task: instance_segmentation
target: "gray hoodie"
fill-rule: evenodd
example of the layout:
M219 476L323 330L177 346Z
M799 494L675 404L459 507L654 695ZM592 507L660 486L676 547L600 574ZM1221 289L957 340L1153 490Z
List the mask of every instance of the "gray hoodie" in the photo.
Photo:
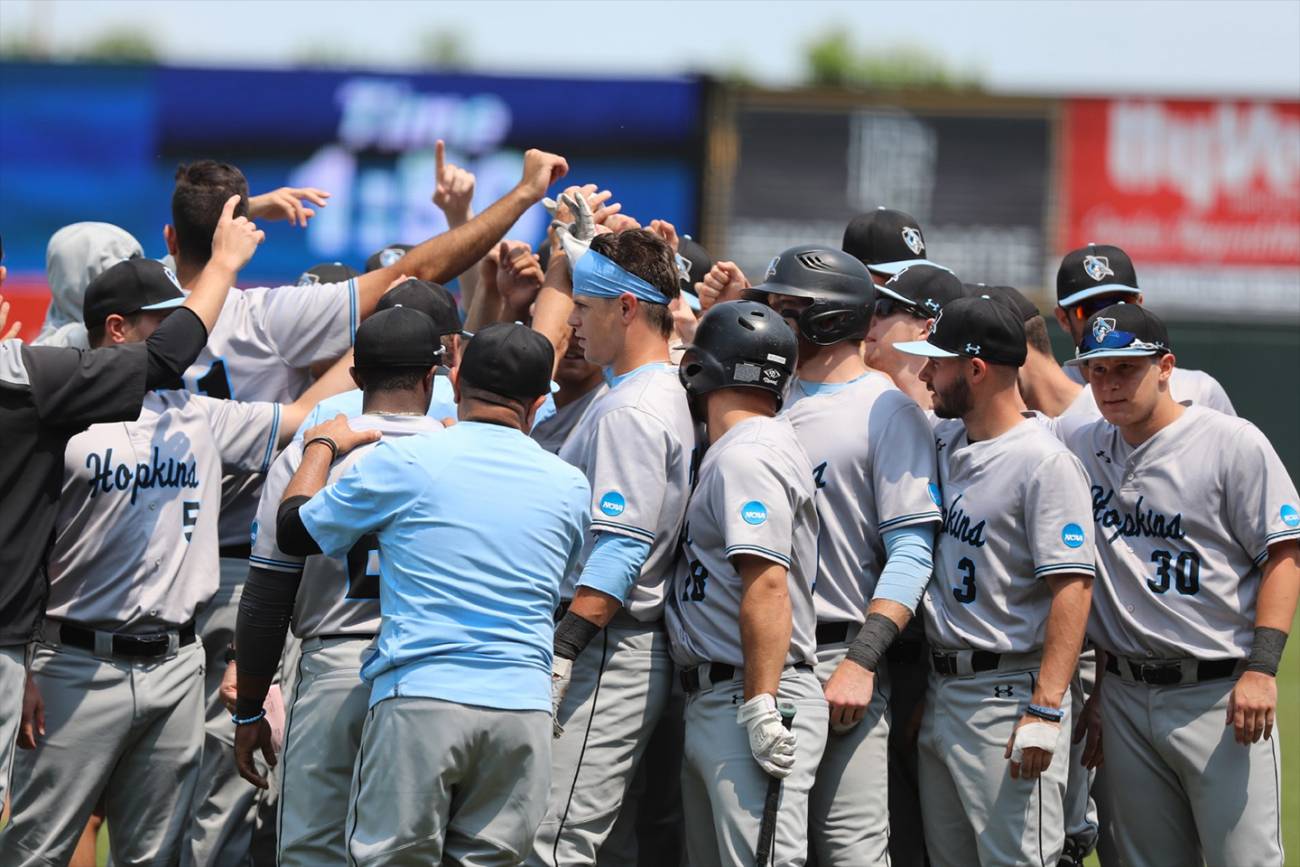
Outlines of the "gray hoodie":
M132 235L117 226L100 222L79 222L64 227L54 233L47 246L47 277L52 297L42 329L32 344L88 348L87 334L83 322L83 306L85 290L92 280L113 265L127 258L143 255L142 247Z

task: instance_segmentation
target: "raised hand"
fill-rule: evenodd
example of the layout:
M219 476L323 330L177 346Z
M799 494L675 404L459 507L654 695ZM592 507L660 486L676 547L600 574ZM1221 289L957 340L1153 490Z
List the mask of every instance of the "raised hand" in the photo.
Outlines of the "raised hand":
M674 252L677 252L679 247L679 237L674 225L666 220L655 219L651 221L648 227L649 230L659 236L671 247Z
M3 296L0 296L0 340L5 340L13 338L17 338L21 330L22 325L21 321L15 321L6 331L6 325L11 308L10 303L4 300Z
M744 289L750 288L750 283L741 270L733 261L718 261L708 272L701 283L695 284L695 290L701 301L702 309L706 310L715 304L740 299Z
M497 289L505 305L507 315L520 318L527 313L527 309L536 297L543 283L544 275L539 259L525 241L502 241L496 252L498 263L495 277Z
M246 217L234 217L234 211L240 197L234 194L226 202L213 237L211 261L236 273L251 259L257 247L265 239L265 233Z
M435 145L435 165L436 187L431 200L447 217L449 224L458 225L468 221L472 215L471 205L476 179L474 174L454 164L445 162L445 142L439 138Z
M282 187L261 195L250 197L248 210L250 219L279 220L286 220L293 226L306 227L309 219L315 216L316 211L304 204L304 200L322 208L328 204L327 200L332 196L329 192L316 188Z
M530 149L525 152L522 177L517 189L532 201L540 201L545 195L549 187L565 176L568 171L567 161L560 156L536 149Z

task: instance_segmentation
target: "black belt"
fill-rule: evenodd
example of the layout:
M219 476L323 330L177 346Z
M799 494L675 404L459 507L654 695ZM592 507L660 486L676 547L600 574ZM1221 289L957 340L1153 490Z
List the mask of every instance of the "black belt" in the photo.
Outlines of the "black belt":
M251 544L222 545L219 549L219 557L223 559L238 559L247 560L251 555Z
M313 638L324 641L327 640L362 640L371 641L376 637L376 633L330 633L316 635L304 640L310 640Z
M679 680L683 690L689 693L697 692L703 688L699 675L700 669L707 668L709 676L709 684L715 684L731 680L737 672L737 668L729 664L712 662L681 670L679 674ZM809 672L813 672L813 667L807 664L802 663L792 666L795 670Z
M973 673L978 673L997 669L1000 661L1001 655L997 653L979 650L971 651L971 668ZM959 674L956 655L933 652L931 656L934 671L941 675L955 675Z
M1176 661L1146 662L1125 659L1126 664L1133 680L1151 685L1176 685L1184 682L1182 664ZM1196 661L1196 677L1194 682L1222 679L1234 676L1239 660L1231 659ZM1107 656L1106 671L1122 676L1118 658L1112 654Z
M158 633L150 635L134 635L113 633L111 651L114 656L138 658L156 658L165 656L169 650L170 642L168 633ZM59 625L59 639L62 644L95 652L95 630L65 621ZM191 620L177 629L179 646L186 646L196 642L195 623Z

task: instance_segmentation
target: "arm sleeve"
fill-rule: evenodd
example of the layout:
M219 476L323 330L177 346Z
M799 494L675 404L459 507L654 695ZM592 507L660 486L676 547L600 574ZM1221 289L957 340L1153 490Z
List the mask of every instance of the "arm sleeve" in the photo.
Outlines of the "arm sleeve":
M790 568L792 555L794 515L792 505L793 493L768 448L758 444L735 445L720 456L717 478L721 481L715 488L713 504L716 514L722 516L725 556L729 558L739 554L749 554L770 560Z
M594 434L594 455L590 466L591 490L591 524L593 531L631 536L649 543L654 543L669 479L669 450L673 445L666 429L657 419L633 407L612 410L601 418Z
M933 572L933 558L934 528L927 525L901 527L884 531L882 537L886 548L887 558L878 580L873 599L886 599L905 606L914 613Z
M593 549L587 559L577 584L597 590L619 600L624 600L639 575L650 552L651 543L636 537L598 531Z
M1300 538L1300 501L1294 484L1272 445L1258 428L1247 422L1242 422L1242 430L1229 445L1229 455L1221 475L1230 532L1236 541L1257 564L1267 560L1269 546L1281 541Z
M916 404L899 394L899 405L883 426L872 425L871 464L870 470L879 524L878 529L882 532L901 527L937 523L941 520L939 490L937 484L937 462L934 434L924 414Z
M166 318L145 342L148 355L148 368L146 376L146 390L175 387L188 367L196 360L207 342L208 333L199 317L189 309L181 307Z
M245 291L249 304L249 315L257 320L269 347L289 366L302 369L318 362L339 358L351 346L357 325L358 305L355 279L342 283L255 289Z
M42 423L53 428L79 430L96 423L134 420L139 417L146 389L147 344L137 343L87 350L47 346L20 346L22 363L34 406Z
M275 456L280 424L281 406L275 403L223 400L200 396L194 396L206 412L211 429L221 454L222 465L228 470L267 473Z
M1073 454L1062 450L1051 453L1040 462L1026 483L1023 519L1029 541L1036 578L1072 573L1095 576L1095 549L1089 481L1083 466Z
M273 676L278 669L286 635L292 615L297 591L302 575L301 568L293 572L272 571L251 565L241 596L236 622L235 641L238 652L238 663L240 670L256 676Z
M354 463L335 483L324 488L299 509L299 515L306 531L327 556L343 557L362 536L379 531L407 504L413 489L429 483L422 469L399 452L400 443L380 441L376 447Z

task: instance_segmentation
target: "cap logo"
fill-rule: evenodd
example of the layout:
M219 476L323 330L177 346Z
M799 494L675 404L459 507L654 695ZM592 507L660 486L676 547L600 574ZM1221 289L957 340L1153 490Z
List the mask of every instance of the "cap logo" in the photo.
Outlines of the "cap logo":
M321 283L319 276L312 272L304 272L300 277L297 284L299 286L310 286L317 285Z
M941 309L941 305L934 298L926 298L921 305L931 311L937 312Z
M680 282L689 282L691 270L693 264L690 260L678 253L674 256Z
M901 229L901 235L904 242L914 255L921 255L925 248L924 244L920 231L916 228L908 226Z
M165 266L163 266L164 273L172 284L179 290L182 289L181 285L173 271Z
M971 355L978 356L981 352L981 345L972 343L967 343L964 348L965 352Z
M1083 267L1087 275L1096 282L1100 282L1105 276L1114 276L1114 272L1109 265L1108 257L1088 255L1083 258Z
M781 257L779 255L772 258L767 268L765 279L769 280L775 276L777 267Z
M392 247L383 249L379 256L381 267L387 268L394 264L402 258L404 254L403 249Z
M1115 330L1117 324L1115 318L1099 318L1094 321L1092 332L1095 341L1099 344L1103 343L1106 337Z

